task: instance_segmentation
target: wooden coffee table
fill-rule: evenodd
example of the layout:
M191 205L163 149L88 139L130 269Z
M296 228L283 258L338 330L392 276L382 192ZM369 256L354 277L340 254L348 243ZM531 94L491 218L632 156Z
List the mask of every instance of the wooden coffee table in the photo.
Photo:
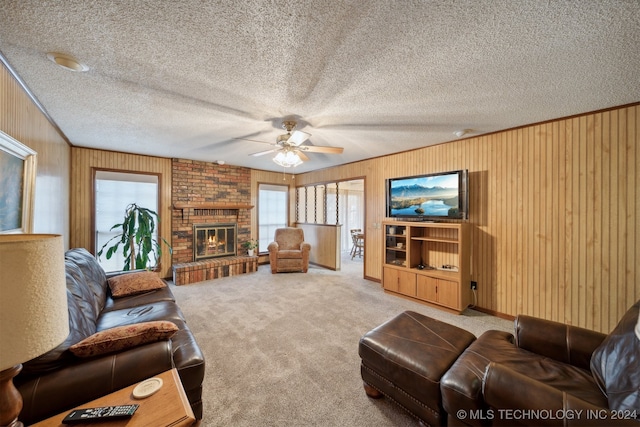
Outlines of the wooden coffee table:
M79 406L74 409L101 407L106 406L136 404L140 405L136 412L131 418L122 420L114 420L98 423L94 422L80 425L99 427L174 426L190 426L194 424L195 418L176 369L173 369L153 377L163 379L163 387L154 394L144 399L137 399L133 397L133 390L137 384L133 385ZM33 425L39 427L64 427L68 424L62 424L62 420L71 411L66 411Z

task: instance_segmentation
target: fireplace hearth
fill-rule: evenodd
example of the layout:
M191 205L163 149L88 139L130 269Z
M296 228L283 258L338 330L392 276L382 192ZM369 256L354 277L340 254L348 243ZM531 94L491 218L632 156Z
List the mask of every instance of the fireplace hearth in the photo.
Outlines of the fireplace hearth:
M213 224L193 224L193 261L198 261L211 258L230 256L235 256L237 253L237 223L217 223Z

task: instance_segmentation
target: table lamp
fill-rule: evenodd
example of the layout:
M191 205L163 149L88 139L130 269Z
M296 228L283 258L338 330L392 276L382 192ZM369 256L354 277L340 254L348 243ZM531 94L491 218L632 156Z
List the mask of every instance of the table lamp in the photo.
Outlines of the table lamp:
M23 363L41 355L54 348L64 341L69 333L63 239L61 235L35 234L9 234L0 236L0 426L23 426L18 417L22 409L22 397L13 384L13 379L21 371Z

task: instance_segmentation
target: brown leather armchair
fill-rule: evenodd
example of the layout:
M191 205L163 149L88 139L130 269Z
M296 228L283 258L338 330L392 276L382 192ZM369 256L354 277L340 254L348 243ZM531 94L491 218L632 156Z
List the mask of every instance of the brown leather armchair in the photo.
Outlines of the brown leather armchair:
M492 329L476 338L468 332L420 314L408 311L368 332L360 339L359 352L362 359L361 371L367 395L374 398L388 396L418 419L421 425L522 426L606 426L629 425L640 427L640 300L624 314L612 332L607 335L582 328L524 315L516 317L514 334Z
M634 330L640 327L638 300L627 312L609 335L551 321L521 315L515 320L515 335L500 331L488 331L471 344L456 361L442 378L441 387L443 405L449 416L449 425L632 425L640 425L636 419L640 414L640 338Z
M268 248L270 265L272 274L283 272L307 272L309 263L310 244L304 241L304 231L298 228L288 227L284 228L276 229L275 234L274 241L269 244Z

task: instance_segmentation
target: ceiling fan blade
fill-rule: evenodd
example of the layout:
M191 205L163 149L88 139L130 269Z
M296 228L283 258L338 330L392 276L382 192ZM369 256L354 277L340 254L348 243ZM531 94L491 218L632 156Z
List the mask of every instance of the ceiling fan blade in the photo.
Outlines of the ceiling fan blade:
M321 153L338 154L343 153L344 149L344 148L340 147L318 146L303 146L298 148L301 150L311 152Z
M310 158L303 153L304 152L298 151L298 155L302 161L308 161L309 159Z
M248 155L256 157L260 156L274 152L280 151L280 149L276 149L278 148L274 149L258 152L250 154Z
M238 140L254 142L260 143L264 143L272 145L275 145L271 142L263 141L251 139L245 138L237 137L232 139Z
M308 139L311 135L311 134L301 131L297 130L292 133L290 137L288 138L287 143L291 145L298 146Z

